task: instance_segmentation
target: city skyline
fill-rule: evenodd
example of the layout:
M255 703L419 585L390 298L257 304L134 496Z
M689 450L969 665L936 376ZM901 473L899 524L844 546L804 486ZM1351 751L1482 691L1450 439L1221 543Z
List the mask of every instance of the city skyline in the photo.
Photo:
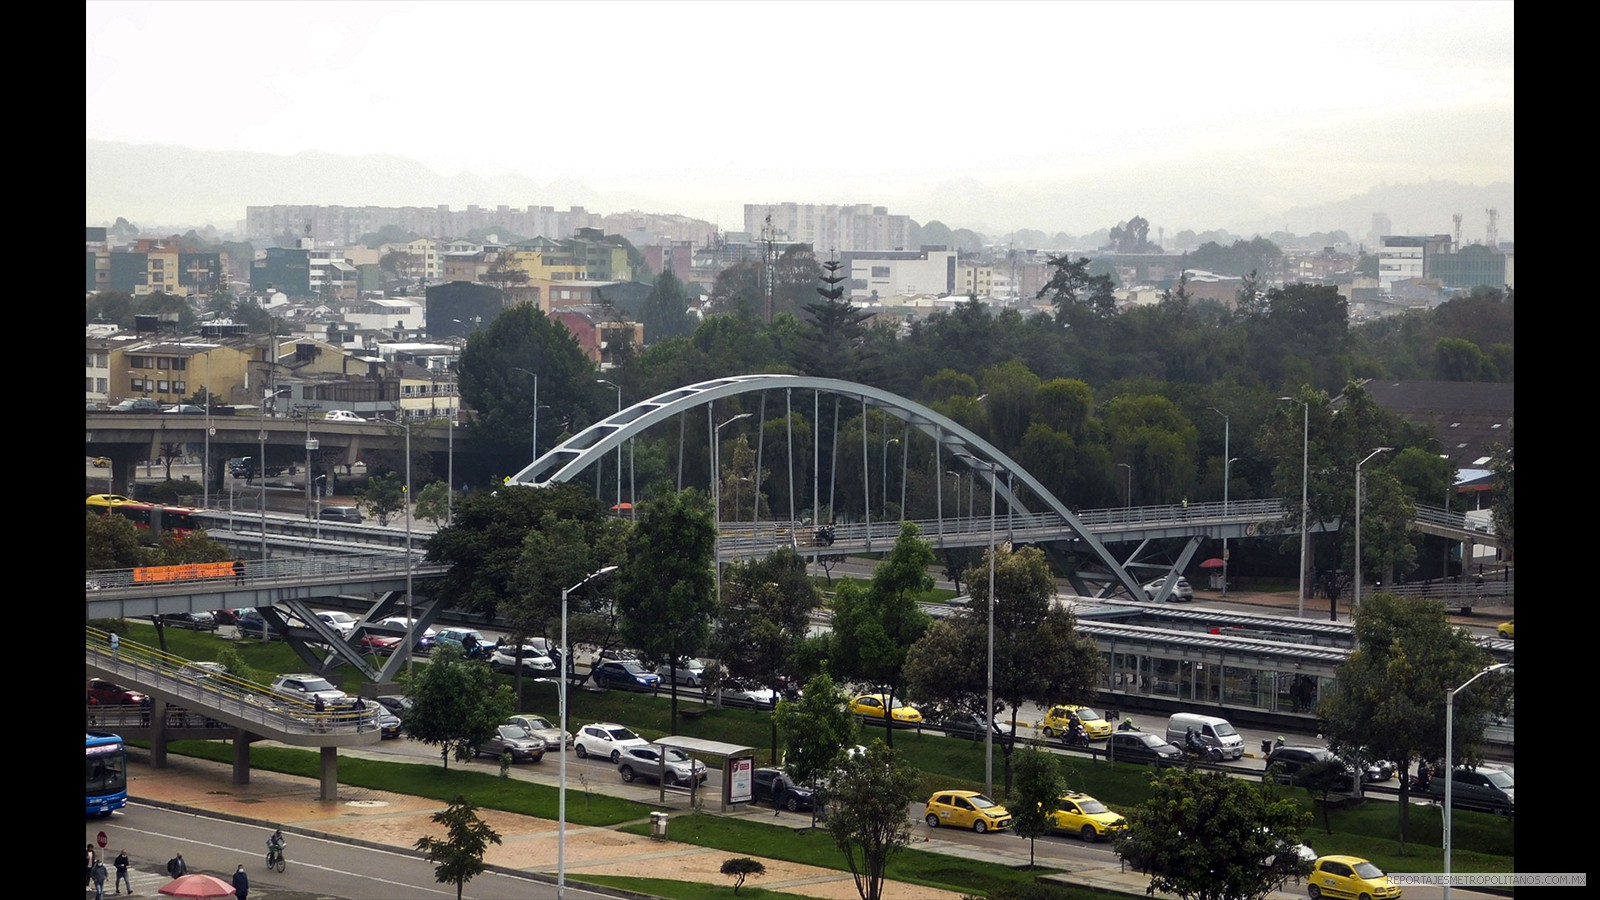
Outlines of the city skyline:
M356 169L378 155L423 168L426 178L344 179L314 198L283 184L197 183L155 170L113 192L91 164L86 181L87 222L116 218L232 227L247 205L583 205L601 212L678 212L738 230L746 202L870 203L913 218L998 234L1022 228L1082 235L1140 215L1164 230L1273 229L1285 211L1349 200L1381 186L1448 181L1479 188L1514 183L1514 9L1512 3L1227 3L1054 4L606 3L217 4L109 3L86 3L86 139L153 150L189 148L245 165L255 154L335 161ZM176 78L153 91L151 46L178 48ZM1479 225L1483 209L1443 209L1428 223L1395 222L1400 230L1445 232L1451 212ZM1512 239L1514 212L1501 209L1500 236ZM1326 226L1364 233L1366 218ZM173 110L210 110L195 125Z

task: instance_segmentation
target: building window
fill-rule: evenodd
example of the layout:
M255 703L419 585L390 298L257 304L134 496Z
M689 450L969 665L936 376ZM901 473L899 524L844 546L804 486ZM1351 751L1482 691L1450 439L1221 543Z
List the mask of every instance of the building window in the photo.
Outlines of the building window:
M94 388L93 387L94 379L90 377L86 376L85 381L85 389L86 393L93 392Z
M871 278L886 278L890 277L890 268L886 266L871 266Z
M156 392L165 394L170 392L169 381L162 380L157 382Z
M108 380L105 378L96 378L96 389L98 393L106 393L108 390Z
M173 392L180 395L188 394L187 393L186 381L173 381Z

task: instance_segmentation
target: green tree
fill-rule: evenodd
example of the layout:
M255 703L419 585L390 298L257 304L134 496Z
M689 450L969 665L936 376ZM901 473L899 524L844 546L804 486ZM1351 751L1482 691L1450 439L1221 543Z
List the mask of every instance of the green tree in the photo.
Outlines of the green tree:
M667 269L656 277L651 291L645 300L641 312L641 321L644 326L646 344L692 333L693 327L688 311L688 298L683 284L671 270Z
M1109 275L1090 273L1091 261L1083 256L1073 262L1068 255L1048 256L1047 263L1051 270L1051 276L1037 296L1046 299L1055 307L1057 320L1062 324L1072 324L1076 312L1081 311L1094 318L1109 319L1115 312L1114 282Z
M217 660L229 676L239 681L254 683L261 683L261 675L246 662L236 645L230 645L222 648L218 653Z
M774 714L782 739L784 767L795 783L815 788L823 784L828 776L836 770L847 748L857 745L858 725L847 709L845 692L827 674L819 674L806 681L800 700L780 700Z
M1493 364L1478 346L1470 341L1457 338L1443 338L1434 345L1433 362L1434 377L1441 381L1468 382L1493 381L1498 380Z
M1008 807L1013 817L1013 830L1020 836L1030 841L1030 869L1034 863L1034 847L1037 837L1049 834L1055 827L1054 813L1060 796L1066 792L1067 786L1059 756L1033 744L1020 754L1016 763L1016 783L1014 791L1008 791Z
M889 857L909 842L910 834L906 810L918 791L921 774L891 748L875 740L865 753L847 756L828 782L827 791L830 807L826 825L836 844L844 853L861 900L881 900L885 871Z
M426 744L439 746L445 769L452 755L459 761L471 760L477 746L493 736L497 727L517 710L511 687L498 683L485 662L464 659L458 648L443 646L434 648L427 666L418 666L406 682L406 695L413 705L403 722L407 735Z
M448 517L453 509L454 501L459 498L459 494L443 481L435 481L428 484L418 492L414 513L420 518L432 522L436 527Z
M1294 853L1286 851L1300 843L1300 833L1309 818L1294 801L1279 797L1267 786L1234 778L1224 772L1207 772L1190 768L1158 774L1148 800L1127 812L1128 828L1113 839L1118 853L1152 874L1147 893L1169 893L1185 900L1254 900L1280 888L1303 865Z
M1175 503L1187 495L1195 474L1198 430L1174 402L1162 396L1130 394L1113 398L1106 405L1105 422L1113 458L1132 464L1135 493L1142 503Z
M428 835L417 840L415 846L435 867L436 880L442 884L454 884L460 900L466 883L485 870L484 856L490 844L502 844L501 836L477 815L477 807L458 794L446 808L433 814L431 818L434 823L445 827L446 835L443 839Z
M766 870L763 863L751 858L729 858L721 864L720 873L735 878L733 891L736 895L748 877L764 875Z
M996 556L994 628L994 692L996 700L1010 708L1014 735L1019 709L1026 703L1046 704L1091 695L1097 686L1102 657L1093 641L1079 634L1071 609L1054 604L1055 581L1043 552L1031 546L1012 551L1000 549ZM987 709L988 671L989 584L986 557L966 573L972 601L959 615L940 620L909 650L904 671L910 697L989 716L996 712ZM998 743L1004 758L1006 794L1011 790L1014 743Z
M595 388L596 366L561 322L549 318L532 305L524 304L507 309L484 327L471 333L461 356L459 382L461 401L475 412L467 427L482 469L473 480L481 483L520 470L527 465L533 445L533 421L539 421L538 446L542 452L553 446L553 437L574 423L588 422L613 411L613 395L602 398ZM537 400L530 372L538 375ZM535 401L542 406L535 417Z
M645 504L629 538L627 558L618 574L618 608L623 638L651 661L672 666L682 657L702 654L708 642L712 617L717 612L712 571L717 537L709 502L702 492L690 490L670 494ZM670 728L676 734L677 692L672 691ZM675 670L669 676L676 682Z
M403 510L405 505L405 484L401 477L380 475L370 477L366 488L356 494L366 507L369 514L376 518L380 526L387 525L390 517Z
M820 592L807 573L807 561L791 548L783 548L763 559L731 564L725 572L722 601L711 643L711 652L730 676L776 686L809 627L812 610L820 604ZM778 734L777 721L774 715L771 735L773 755L777 754Z
M611 516L559 517L555 511L547 509L535 528L527 531L509 583L509 593L502 597L497 610L507 624L508 636L519 648L526 637L551 637L558 626L562 591L578 584L602 567L621 564L626 557L626 542L631 529L631 521ZM616 641L617 618L608 581L592 585L568 597L569 640L607 648ZM516 691L521 692L521 669L514 676Z
M194 531L181 535L170 532L163 533L154 553L155 565L179 565L195 563L228 561L233 558L228 548L204 531Z
M131 521L120 515L102 515L89 511L86 515L86 572L108 569L133 568L145 564L149 554L140 544L137 530Z
M1491 656L1466 632L1451 625L1440 601L1379 593L1364 599L1355 613L1354 634L1357 646L1340 666L1332 690L1324 695L1317 709L1319 725L1336 754L1360 766L1371 759L1392 759L1400 765L1399 830L1401 853L1405 852L1409 804L1408 776L1412 760L1444 758L1446 695L1493 663ZM1455 698L1454 747L1458 762L1474 762L1481 751L1484 731L1492 715L1506 712L1513 684L1509 674L1481 679Z
M835 596L829 662L836 677L868 683L887 695L894 696L903 682L907 651L929 627L930 619L917 605L920 596L932 588L933 580L928 569L936 561L931 545L920 537L915 523L903 522L896 543L878 567L868 588L863 591L852 582L843 583ZM886 715L883 722L891 749L893 740L893 721Z

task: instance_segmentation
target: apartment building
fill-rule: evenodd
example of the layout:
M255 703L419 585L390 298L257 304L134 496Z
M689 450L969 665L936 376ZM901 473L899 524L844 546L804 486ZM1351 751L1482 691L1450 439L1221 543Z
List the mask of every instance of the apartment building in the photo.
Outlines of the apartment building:
M744 209L744 229L757 240L767 236L784 242L810 244L820 255L832 250L885 252L904 251L911 245L911 220L909 216L889 214L886 208L865 204L840 205L783 203L745 204Z

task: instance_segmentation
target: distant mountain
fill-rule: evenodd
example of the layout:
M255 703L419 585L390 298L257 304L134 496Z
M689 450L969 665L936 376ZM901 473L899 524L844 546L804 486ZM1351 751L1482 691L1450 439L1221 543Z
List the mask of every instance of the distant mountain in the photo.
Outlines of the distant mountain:
M708 197L681 202L634 193L603 192L557 172L545 183L514 173L487 178L468 173L444 175L419 162L396 155L344 156L311 151L288 156L264 152L202 151L176 146L86 140L86 225L110 224L120 215L148 232L163 233L211 224L226 232L241 228L246 206L284 204L372 206L468 207L582 206L601 215L632 210L682 213L714 221L742 223L739 203ZM1266 218L1241 222L1238 211L1220 207L1215 185L1170 186L1159 203L1141 201L1139 193L1149 187L1125 180L1097 185L1043 185L1029 192L970 180L939 184L935 196L818 197L811 203L866 202L890 207L891 212L933 211L918 221L940 220L953 229L967 228L993 237L1018 228L1033 228L1052 234L1063 229L1050 223L1059 211L1098 201L1097 210L1119 210L1123 218L1140 213L1171 234L1184 227L1199 231L1220 228L1245 237L1285 230L1298 234L1343 229L1357 242L1366 241L1374 213L1388 214L1394 234L1453 233L1452 213L1463 214L1462 237L1468 243L1484 239L1487 207L1499 209L1498 231L1501 241L1513 240L1514 192L1512 183L1475 186L1443 181L1414 184L1383 184L1345 200L1294 208ZM1116 224L1115 216L1098 212L1086 218L1093 228ZM1170 207L1164 217L1153 206Z
M1246 236L1282 231L1300 234L1345 229L1355 241L1364 242L1370 230L1373 213L1383 213L1389 217L1391 234L1414 235L1454 234L1453 213L1462 214L1461 235L1465 245L1484 241L1488 225L1487 208L1498 210L1497 229L1500 242L1512 242L1514 231L1514 184L1503 181L1487 185L1467 185L1449 181L1431 181L1423 183L1383 184L1345 200L1290 209L1278 216L1227 229Z

